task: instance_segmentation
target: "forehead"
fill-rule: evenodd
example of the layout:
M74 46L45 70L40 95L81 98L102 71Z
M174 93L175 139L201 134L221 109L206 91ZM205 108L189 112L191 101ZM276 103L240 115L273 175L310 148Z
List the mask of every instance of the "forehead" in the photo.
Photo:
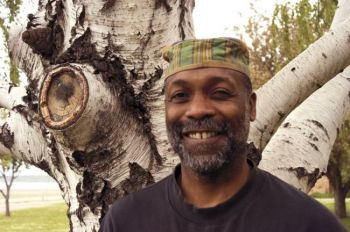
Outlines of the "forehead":
M239 72L231 69L221 68L198 68L200 69L187 70L179 72L167 78L165 82L165 90L173 86L183 85L189 87L198 87L203 85L207 85L219 83L226 83L238 87L242 86L244 76Z

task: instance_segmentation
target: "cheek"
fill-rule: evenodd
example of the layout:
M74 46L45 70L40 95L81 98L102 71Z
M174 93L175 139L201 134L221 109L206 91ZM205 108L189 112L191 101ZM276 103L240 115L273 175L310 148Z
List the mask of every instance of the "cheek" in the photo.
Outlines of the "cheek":
M180 119L182 114L182 111L180 107L171 106L168 104L166 104L165 111L166 123L172 123Z

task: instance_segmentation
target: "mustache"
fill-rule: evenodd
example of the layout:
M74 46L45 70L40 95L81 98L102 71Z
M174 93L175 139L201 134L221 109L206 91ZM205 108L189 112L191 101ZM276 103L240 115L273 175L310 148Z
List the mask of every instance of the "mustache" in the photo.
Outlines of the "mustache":
M226 121L221 122L217 122L214 120L210 118L199 119L201 120L193 119L189 119L183 122L177 122L172 125L171 128L174 132L179 133L184 133L192 131L199 131L197 130L204 131L208 131L225 132L229 131L230 127L229 123Z

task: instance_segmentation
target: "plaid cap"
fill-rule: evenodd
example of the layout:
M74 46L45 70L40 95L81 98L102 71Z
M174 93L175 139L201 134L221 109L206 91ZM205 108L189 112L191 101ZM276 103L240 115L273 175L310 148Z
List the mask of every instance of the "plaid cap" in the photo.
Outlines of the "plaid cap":
M240 72L248 76L249 76L249 52L245 43L238 39L232 38L214 38L210 39L196 39L180 41L170 46L166 47L162 51L162 56L170 65L165 69L164 74L165 78L166 78L178 72L186 70L209 67L215 67L232 69Z

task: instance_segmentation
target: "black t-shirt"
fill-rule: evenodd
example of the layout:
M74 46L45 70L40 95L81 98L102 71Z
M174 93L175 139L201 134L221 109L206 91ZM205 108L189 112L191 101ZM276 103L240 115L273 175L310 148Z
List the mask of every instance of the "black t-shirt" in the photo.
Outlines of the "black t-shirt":
M345 229L331 212L315 200L272 175L256 168L252 169L248 182L230 199L223 203L211 208L197 208L186 202L176 181L176 177L181 173L178 165L174 174L140 191L131 194L113 204L106 215L101 226L101 232L226 232L345 232Z

